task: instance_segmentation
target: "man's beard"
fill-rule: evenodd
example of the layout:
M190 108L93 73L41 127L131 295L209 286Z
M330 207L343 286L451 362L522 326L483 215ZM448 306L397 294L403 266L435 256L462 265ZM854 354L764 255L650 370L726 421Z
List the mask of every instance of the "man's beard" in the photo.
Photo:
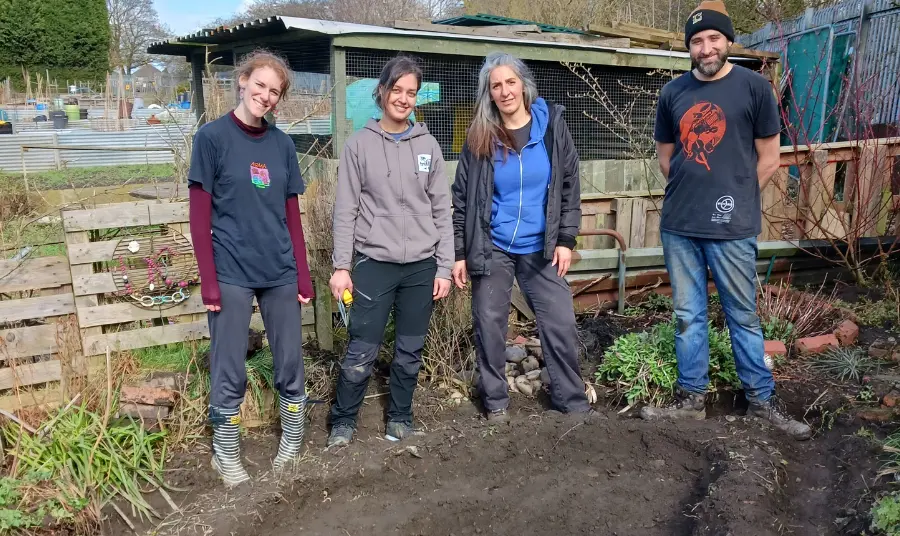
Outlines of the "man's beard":
M691 57L693 66L702 74L707 77L714 77L724 66L729 54L727 47L714 58L714 61L701 62L699 58Z

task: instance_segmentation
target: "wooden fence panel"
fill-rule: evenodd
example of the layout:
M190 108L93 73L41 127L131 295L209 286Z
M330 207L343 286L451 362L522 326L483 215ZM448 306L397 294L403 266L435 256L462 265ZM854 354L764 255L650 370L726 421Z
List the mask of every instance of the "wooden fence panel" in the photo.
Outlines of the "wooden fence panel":
M147 201L99 206L93 209L63 211L62 218L68 246L68 261L71 267L74 307L81 329L83 354L87 356L103 354L108 346L111 351L128 350L209 337L205 305L201 301L199 284L190 288L191 296L180 304L170 307L155 306L147 307L117 296L116 276L107 268L120 241L146 226L164 225L167 230L178 232L190 241L190 235L182 233L189 228L188 204L184 202ZM304 338L317 337L314 305L302 307L302 330ZM256 312L250 324L258 328L262 325L260 316ZM102 235L115 235L112 239L95 238ZM329 320L326 336L331 337ZM88 238L88 233L95 233L93 240Z
M68 370L79 348L71 343L71 335L77 333L74 299L71 290L71 278L66 257L48 257L20 260L0 260L0 366L0 392L7 391L0 398L0 408L15 408L19 399L27 394L20 392L20 388L35 386L63 380L63 371ZM53 393L40 395L41 400L60 399L64 394L65 382L47 388Z

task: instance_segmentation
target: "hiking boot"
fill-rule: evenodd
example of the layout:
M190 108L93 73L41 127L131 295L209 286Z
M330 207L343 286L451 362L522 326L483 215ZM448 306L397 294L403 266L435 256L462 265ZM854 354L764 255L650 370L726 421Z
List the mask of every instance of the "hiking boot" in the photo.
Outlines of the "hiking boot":
M812 428L806 424L793 419L784 413L780 407L778 401L773 397L766 401L750 402L747 415L761 419L767 422L779 430L787 434L796 440L806 440L810 438L812 434Z
M641 418L645 420L668 419L676 420L685 419L689 419L702 420L706 418L705 405L705 395L701 394L690 393L679 388L675 391L675 398L674 402L664 407L658 408L650 406L646 406L642 408L640 414Z
M487 412L486 417L489 425L509 424L509 417L508 413L506 409L498 409Z
M242 465L240 455L239 408L231 409L226 409L210 406L210 421L213 427L212 458L211 462L212 466L222 478L227 487L232 487L247 481L251 478Z
M599 422L603 420L606 420L606 416L599 413L595 409L591 408L586 411L580 412L573 412L569 415L577 422L580 422L585 424L589 424Z
M326 448L329 448L337 446L344 446L349 444L356 429L351 425L343 423L339 423L334 425L326 443Z
M282 470L287 463L296 458L300 451L304 435L306 396L292 399L281 397L279 401L282 435L280 440L278 452L273 462L273 468L277 471Z
M398 441L409 437L422 436L426 435L422 431L414 428L411 423L403 421L389 421L386 426L385 439L392 441Z

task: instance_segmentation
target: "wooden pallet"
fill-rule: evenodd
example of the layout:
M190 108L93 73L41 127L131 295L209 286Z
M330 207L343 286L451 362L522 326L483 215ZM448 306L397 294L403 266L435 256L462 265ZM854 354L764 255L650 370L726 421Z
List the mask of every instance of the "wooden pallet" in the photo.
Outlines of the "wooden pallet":
M80 353L77 325L74 314L76 310L67 259L62 256L19 260L0 260L0 325L0 390L8 393L0 397L0 409L12 410L24 405L33 405L59 401L66 395L68 378L73 369L79 369ZM29 388L47 384L45 391L33 391Z
M130 302L109 298L118 290L112 273L103 268L103 264L112 260L119 238L108 240L91 240L91 233L118 228L125 237L129 228L164 225L190 238L188 222L188 204L182 202L147 201L107 205L87 210L65 210L62 214L74 295L74 304L81 330L83 351L86 356L104 354L108 346L111 351L128 350L204 338L209 336L206 312L200 296L199 287L195 286L190 297L181 304L169 308L143 307ZM303 337L308 338L315 336L315 317L312 306L305 306L302 310ZM262 328L261 316L255 312L251 322L252 327Z

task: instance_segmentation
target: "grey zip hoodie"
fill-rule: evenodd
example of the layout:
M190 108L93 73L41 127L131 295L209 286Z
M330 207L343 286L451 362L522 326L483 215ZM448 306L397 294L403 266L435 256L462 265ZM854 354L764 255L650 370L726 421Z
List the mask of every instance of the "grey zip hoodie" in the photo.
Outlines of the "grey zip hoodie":
M336 196L333 217L334 252L333 263L335 269L350 269L354 251L378 261L397 263L415 262L434 256L437 262L437 278L450 279L454 255L449 184L440 147L423 122L417 124L398 141L382 130L377 121L371 118L364 128L354 133L348 140L340 156Z

